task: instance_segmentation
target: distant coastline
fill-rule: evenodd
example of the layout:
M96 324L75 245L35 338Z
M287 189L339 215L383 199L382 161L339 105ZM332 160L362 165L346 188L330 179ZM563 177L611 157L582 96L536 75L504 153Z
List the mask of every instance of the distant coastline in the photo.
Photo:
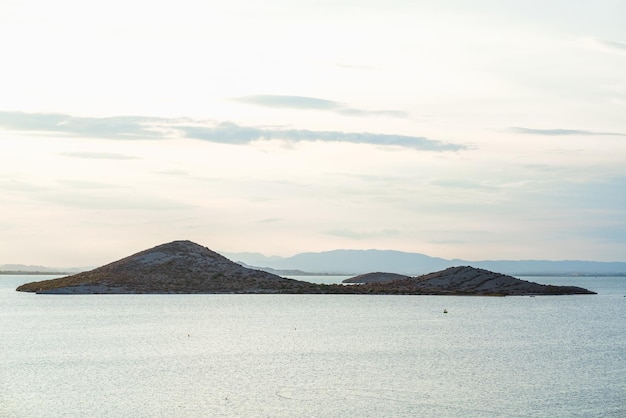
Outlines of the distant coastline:
M0 271L0 275L65 275L74 274L70 272L61 271L55 272L57 271Z
M604 273L573 273L565 272L563 273L526 273L510 274L517 277L626 277L626 272Z

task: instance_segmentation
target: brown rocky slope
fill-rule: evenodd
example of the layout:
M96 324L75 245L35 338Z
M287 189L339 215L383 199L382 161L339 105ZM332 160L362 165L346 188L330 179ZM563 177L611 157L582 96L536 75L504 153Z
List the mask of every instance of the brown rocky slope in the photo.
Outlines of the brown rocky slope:
M19 291L68 294L75 293L254 293L278 293L282 292L299 293L305 292L320 293L319 286L312 283L288 279L266 272L247 268L233 262L213 251L190 241L176 241L151 248L93 270L55 279L24 284L16 289Z
M384 288L387 293L416 294L495 295L555 295L578 294L594 294L596 293L583 288L572 286L564 286L544 285L519 279L506 275L468 266L460 266L458 267L451 267L444 270L416 277L400 277L386 273L371 273L344 280L345 283L362 283L362 286L368 286L375 292ZM383 280L387 274L387 280Z

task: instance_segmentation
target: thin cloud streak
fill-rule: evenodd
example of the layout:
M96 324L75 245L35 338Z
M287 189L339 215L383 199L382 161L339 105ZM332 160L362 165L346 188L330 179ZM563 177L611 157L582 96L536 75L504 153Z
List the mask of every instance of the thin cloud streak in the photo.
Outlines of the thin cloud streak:
M46 194L39 197L42 201L68 207L75 207L85 209L96 209L100 211L141 211L156 212L188 209L193 207L193 204L179 202L172 199L162 198L156 196L146 195L138 195L131 192L124 194L115 193L110 195L102 194L80 194L65 192L60 193Z
M395 229L389 229L373 231L356 231L349 229L333 229L331 230L324 231L325 234L345 238L358 239L364 239L384 237L392 236L396 235L400 232Z
M455 188L465 190L471 190L475 189L484 190L497 190L497 187L480 183L480 182L463 179L438 179L430 181L430 184L441 187L448 188Z
M87 152L70 152L66 153L61 153L60 155L68 157L76 158L93 159L116 160L133 160L140 159L137 157L114 153Z
M587 39L585 42L592 47L595 47L595 49L599 49L605 52L621 54L626 54L626 43L614 41L597 39L593 38L591 39Z
M101 182L90 181L70 179L62 179L58 181L62 186L66 186L70 189L84 189L88 190L99 189L107 189L120 188L120 186Z
M130 116L104 117L100 118L92 117L78 117L65 114L49 113L0 112L0 126L6 129L11 130L71 135L98 138L123 139L156 139L162 137L163 133L156 129L156 125L162 125L169 120L159 118Z
M258 221L258 223L266 223L264 224L270 223L274 223L284 221L284 219L282 218L266 218Z
M340 68L352 69L359 70L374 70L378 69L377 67L369 65L345 64L347 63L337 63L336 66Z
M263 139L267 140L276 139L298 142L307 141L335 142L389 146L397 146L422 150L435 151L456 151L466 149L464 145L443 142L422 137L356 132L324 131L264 129L259 128L239 126L231 122L223 122L212 128L193 126L181 127L188 138L207 140L213 142L236 144L244 144Z
M177 169L171 169L167 170L162 170L155 172L158 174L166 175L171 176L189 176L189 173L183 170Z
M424 137L362 132L324 131L289 129L262 128L243 126L230 122L223 122L208 126L206 122L164 118L125 116L101 118L81 117L59 114L8 112L0 112L0 127L7 129L32 133L68 135L77 137L136 140L176 139L182 137L232 145L245 145L256 141L275 139L296 142L312 141L321 142L364 144L401 147L427 151L456 151L467 149L464 145L449 143ZM127 159L123 155L102 153L69 153L65 156L92 158Z
M599 42L608 47L614 50L616 50L623 53L626 53L626 43L618 42L614 41L600 40Z
M251 95L236 98L232 100L242 103L251 104L265 107L280 108L321 110L332 111L342 115L351 116L378 116L402 118L407 117L407 112L396 110L366 110L351 107L339 102L318 98L302 96L278 95Z
M562 129L536 129L520 127L512 127L507 129L508 132L523 134L537 135L554 136L582 135L591 135L614 136L626 136L626 133L606 132L602 132L582 130Z
M317 98L301 96L277 95L251 95L236 98L232 100L242 103L257 105L266 107L285 108L308 109L335 110L343 106L337 102L329 100Z

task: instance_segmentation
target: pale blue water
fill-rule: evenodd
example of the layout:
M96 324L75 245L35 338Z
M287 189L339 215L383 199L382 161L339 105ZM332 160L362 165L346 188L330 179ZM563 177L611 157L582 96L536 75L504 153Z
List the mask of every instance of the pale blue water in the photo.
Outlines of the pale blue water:
M626 417L626 278L524 278L544 283L579 285L600 292L595 296L518 297L379 296L343 295L38 295L15 292L17 285L44 277L0 275L0 416L15 417L197 417L202 416L405 417L573 417Z

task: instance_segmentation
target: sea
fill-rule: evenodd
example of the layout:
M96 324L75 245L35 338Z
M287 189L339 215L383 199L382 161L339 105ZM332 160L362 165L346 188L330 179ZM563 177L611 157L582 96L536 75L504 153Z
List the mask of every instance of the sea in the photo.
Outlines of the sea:
M598 295L515 297L338 295L42 295L14 291L19 284L58 276L20 276L0 275L0 417L11 417L626 417L626 277L519 277L540 283L582 286ZM328 283L341 282L341 276L311 276L298 279Z

